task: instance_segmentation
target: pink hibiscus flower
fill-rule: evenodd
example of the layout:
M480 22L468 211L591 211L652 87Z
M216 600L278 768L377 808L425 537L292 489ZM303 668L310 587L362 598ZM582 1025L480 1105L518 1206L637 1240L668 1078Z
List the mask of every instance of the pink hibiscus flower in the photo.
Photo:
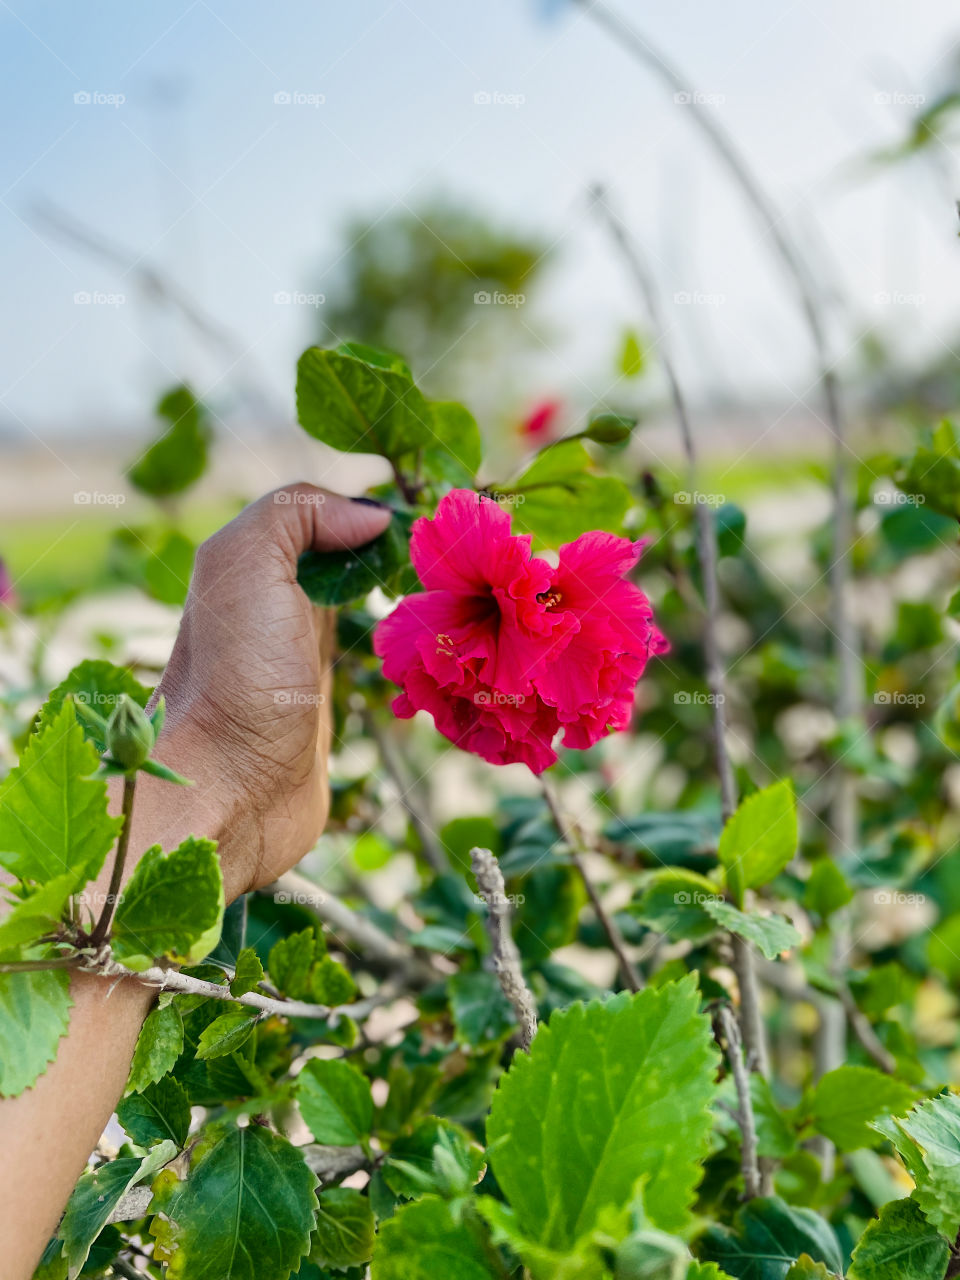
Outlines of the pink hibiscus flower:
M431 712L438 730L457 745L495 764L524 762L537 774L556 761L553 739L562 729L564 746L584 748L630 723L636 685L650 656L665 652L669 645L655 625L648 597L623 577L638 560L643 544L601 532L591 532L560 548L558 567L532 555L530 535L511 535L509 514L496 502L467 490L455 490L443 498L433 519L418 518L412 529L411 559L425 591L405 598L376 628L374 646L387 677L403 688L392 706L398 717L410 718L419 710Z

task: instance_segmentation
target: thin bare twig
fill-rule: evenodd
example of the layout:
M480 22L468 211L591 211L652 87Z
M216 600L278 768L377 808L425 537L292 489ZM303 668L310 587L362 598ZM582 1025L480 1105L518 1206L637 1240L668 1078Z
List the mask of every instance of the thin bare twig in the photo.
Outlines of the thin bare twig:
M424 812L426 806L416 783L410 780L393 742L372 713L367 710L363 718L369 732L377 745L384 768L397 788L399 801L407 813L420 841L425 858L437 874L442 874L450 870L449 860Z
M520 1048L527 1052L537 1031L537 1010L535 1001L523 977L520 954L510 929L510 911L503 874L495 856L490 849L475 847L470 851L471 863L477 884L487 906L486 926L491 941L493 965L502 991L514 1010L520 1027Z
M625 940L616 922L605 907L586 867L583 855L589 851L577 824L565 818L560 809L558 801L551 785L544 777L541 781L543 793L559 835L569 846L570 860L579 873L596 916L611 947L618 959L623 984L635 993L644 987L644 980L628 954Z
M749 1200L761 1194L761 1179L756 1126L750 1090L749 1073L744 1063L741 1038L737 1020L727 1004L722 1004L717 1011L717 1018L722 1032L738 1098L738 1119L741 1132L741 1160L744 1183L744 1198Z

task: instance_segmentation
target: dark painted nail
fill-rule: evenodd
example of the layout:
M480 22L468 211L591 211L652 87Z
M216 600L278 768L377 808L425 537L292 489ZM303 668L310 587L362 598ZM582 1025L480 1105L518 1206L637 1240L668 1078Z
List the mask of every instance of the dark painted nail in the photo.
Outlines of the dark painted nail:
M360 497L352 497L351 501L357 504L384 510L390 510L387 504L369 497L362 496Z

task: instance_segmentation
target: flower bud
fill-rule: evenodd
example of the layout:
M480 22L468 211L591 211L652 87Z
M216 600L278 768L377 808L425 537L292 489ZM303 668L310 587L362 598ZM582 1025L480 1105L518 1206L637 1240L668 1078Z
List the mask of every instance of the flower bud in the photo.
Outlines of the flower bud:
M612 413L607 413L598 416L592 420L587 428L583 433L584 437L598 443L609 445L624 444L629 438L636 423L635 419Z
M131 697L122 694L107 724L106 740L107 746L114 760L128 770L136 769L147 760L155 742L155 732L145 712Z

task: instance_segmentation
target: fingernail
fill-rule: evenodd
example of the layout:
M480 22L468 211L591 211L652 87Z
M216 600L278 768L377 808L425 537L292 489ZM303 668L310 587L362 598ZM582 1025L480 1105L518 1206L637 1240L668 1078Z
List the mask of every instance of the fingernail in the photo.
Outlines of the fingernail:
M387 504L369 497L362 496L360 497L352 497L351 501L357 504L384 510L390 510Z

